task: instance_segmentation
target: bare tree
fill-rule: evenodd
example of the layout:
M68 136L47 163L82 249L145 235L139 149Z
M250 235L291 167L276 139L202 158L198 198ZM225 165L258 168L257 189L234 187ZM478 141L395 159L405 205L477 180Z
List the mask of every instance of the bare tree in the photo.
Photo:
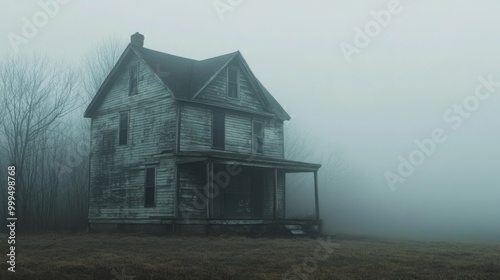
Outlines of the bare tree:
M285 149L285 158L291 160L305 161L303 160L313 157L314 151L310 145L310 139L306 136L310 134L310 129L303 128L299 127L297 123L292 121L292 122L285 123L284 127Z
M58 179L66 186L61 194L61 198L59 202L63 210L61 213L70 213L70 215L63 214L58 218L67 226L67 230L76 231L87 227L88 208L89 164L90 142L90 120L82 118L84 111L118 60L124 48L125 44L115 38L111 37L94 46L84 56L82 62L80 71L81 83L81 90L80 101L78 109L71 119L72 129L67 129L72 133L67 133L65 139L61 139L68 148L61 156L58 160L63 164L59 166Z
M88 105L118 60L124 49L126 44L123 41L119 40L115 37L109 37L93 47L84 55L82 63L82 82L84 93L82 100L83 105Z
M331 143L320 143L311 139L311 129L301 127L296 123L291 122L285 126L285 155L286 159L310 162L317 162L323 164L318 173L320 193L323 199L332 195L333 190L340 184L347 175L350 169L342 149ZM313 192L311 188L305 188L304 186L312 186L312 175L307 173L298 173L294 174L289 174L286 181L287 195L287 202L295 206L294 208L287 207L288 214L294 217L312 217L314 208L313 201Z
M35 55L31 57L8 56L0 62L0 87L3 116L0 130L1 138L6 141L2 143L2 152L6 157L9 165L16 165L17 175L17 214L26 218L20 224L27 226L31 217L28 211L37 211L31 204L37 191L37 183L41 181L39 176L45 176L44 165L40 165L43 161L43 157L47 150L54 149L50 144L50 134L58 129L59 120L74 110L75 106L74 92L77 81L73 70L60 64L54 63L45 57Z
M72 231L81 230L87 226L88 210L89 159L90 147L90 124L89 120L83 118L84 111L118 60L124 48L125 44L114 38L108 38L87 51L83 57L80 70L81 86L79 104L78 108L68 121L71 125L64 136L59 139L62 145L68 148L61 153L57 159L58 165L58 181L65 185L60 194L59 202L62 211L60 211L59 220L66 225L66 229Z
M45 230L80 230L86 227L88 211L88 180L90 132L89 122L82 117L84 110L118 59L123 49L121 43L115 39L108 39L86 53L82 60L81 68L78 72L61 63L55 63L46 57L37 55L30 57L6 56L0 62L0 148L0 174L4 173L7 165L15 165L17 170L16 211L19 218L20 229L36 231ZM1 192L0 197L3 204L0 216L6 219L6 192Z

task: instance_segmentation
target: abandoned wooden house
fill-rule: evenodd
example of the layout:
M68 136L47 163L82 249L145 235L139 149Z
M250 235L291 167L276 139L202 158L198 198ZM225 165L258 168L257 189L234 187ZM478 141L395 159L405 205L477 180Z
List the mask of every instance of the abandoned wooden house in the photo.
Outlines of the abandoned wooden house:
M174 230L185 225L201 225L207 228L223 227L231 225L288 227L293 230L308 226L320 231L317 172L321 165L287 160L284 157L284 122L291 118L253 74L240 52L236 52L200 61L176 56L144 48L144 36L137 33L131 36L131 41L101 86L86 110L85 117L91 118L91 138L89 204L89 226L110 225L157 225ZM314 173L315 210L315 217L310 219L289 219L285 218L286 173L309 172Z

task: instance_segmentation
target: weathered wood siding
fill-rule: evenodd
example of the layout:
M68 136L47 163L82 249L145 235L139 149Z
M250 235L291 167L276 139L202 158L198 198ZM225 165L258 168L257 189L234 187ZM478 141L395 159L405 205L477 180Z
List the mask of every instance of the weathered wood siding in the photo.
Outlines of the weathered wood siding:
M220 103L237 107L247 110L252 110L258 112L264 112L264 108L262 102L252 88L246 76L239 70L239 75L240 85L239 90L239 95L238 99L227 97L227 68L224 68L219 74L194 100L213 103Z
M225 150L244 154L250 154L252 151L252 124L251 117L247 116L227 113L225 116Z
M241 114L230 111L225 111L225 151L233 152L241 154L252 154L252 120L262 121L264 125L264 150L262 156L284 159L283 132L283 122L279 120L252 116L251 114ZM180 133L180 151L212 151L212 111L210 108L198 106L193 104L183 104L180 109L181 124Z
M279 120L273 119L271 120L267 120L264 124L264 149L263 153L265 156L283 159L284 157L284 137L283 122Z
M180 151L206 151L211 150L212 144L212 114L210 110L205 108L192 105L182 105L180 109Z
M170 217L174 215L174 207L175 195L173 187L175 184L175 165L173 159L159 159L159 162L155 164L139 164L119 165L104 172L100 172L91 178L89 218L130 219L130 218L145 219L153 217ZM144 208L144 197L145 167L156 167L156 180L155 199L156 203L155 207Z
M139 64L139 71L138 94L129 96L129 76L128 67L124 68L102 102L92 120L91 151L91 167L89 211L89 218L148 218L152 216L168 216L174 214L175 176L175 166L173 158L160 158L159 153L174 151L176 140L176 107L172 96L148 67L144 64ZM145 166L156 166L156 206L151 208L144 208ZM125 111L129 112L129 120L128 141L127 145L118 146L119 114ZM129 60L128 65L139 62L135 56Z
M225 150L227 151L248 154L252 153L252 119L260 120L264 121L264 156L279 158L284 158L283 143L283 122L280 120L267 118L249 113L241 113L234 111L226 110L225 115ZM218 75L194 100L214 105L229 106L236 108L240 108L250 112L261 113L270 113L265 109L262 101L258 95L252 88L247 78L242 71L239 71L239 77L240 83L238 99L227 97L227 74L228 70L226 66ZM195 106L194 104L184 104L181 109L181 140L180 151L204 151L211 150L212 144L212 110L208 107Z
M272 218L274 213L274 179L275 173L274 169L266 169L266 175L265 186L264 193L265 191L264 202L264 216L267 218ZM282 171L278 170L277 176L277 187L276 191L277 197L276 218L284 218L285 204L285 175Z

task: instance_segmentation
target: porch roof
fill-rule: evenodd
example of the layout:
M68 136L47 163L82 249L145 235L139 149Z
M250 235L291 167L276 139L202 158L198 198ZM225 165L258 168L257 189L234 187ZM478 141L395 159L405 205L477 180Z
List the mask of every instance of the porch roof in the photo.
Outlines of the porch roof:
M254 154L243 154L223 152L176 152L177 159L176 160L177 164L185 164L199 162L205 162L209 161L214 163L227 164L268 168L275 168L280 169L288 173L299 172L313 172L318 171L321 166L321 164L310 163L281 159L266 157Z

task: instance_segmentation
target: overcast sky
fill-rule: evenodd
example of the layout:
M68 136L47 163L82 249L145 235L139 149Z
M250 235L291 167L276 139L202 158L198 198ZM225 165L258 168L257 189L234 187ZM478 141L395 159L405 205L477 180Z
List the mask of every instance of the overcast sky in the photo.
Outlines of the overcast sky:
M494 82L500 80L500 2L492 0L394 1L326 0L304 1L235 0L151 1L67 1L44 20L42 5L37 1L2 1L0 33L0 51L27 54L37 51L78 63L84 53L108 37L115 37L127 43L131 34L137 31L145 35L145 47L189 58L202 59L240 50L256 75L292 116L292 121L303 127L309 127L311 144L324 143L341 148L365 184L357 195L374 204L388 207L380 213L407 211L411 220L419 221L425 227L449 225L450 231L461 227L481 230L500 237L500 86ZM433 153L407 178L395 184L393 193L385 176L387 171L399 177L400 156L407 159L418 148L414 141L430 138L435 129L441 130L442 143L437 143ZM38 26L36 31L26 33L26 21ZM454 104L468 104L461 115ZM482 99L474 98L475 90L481 86Z

